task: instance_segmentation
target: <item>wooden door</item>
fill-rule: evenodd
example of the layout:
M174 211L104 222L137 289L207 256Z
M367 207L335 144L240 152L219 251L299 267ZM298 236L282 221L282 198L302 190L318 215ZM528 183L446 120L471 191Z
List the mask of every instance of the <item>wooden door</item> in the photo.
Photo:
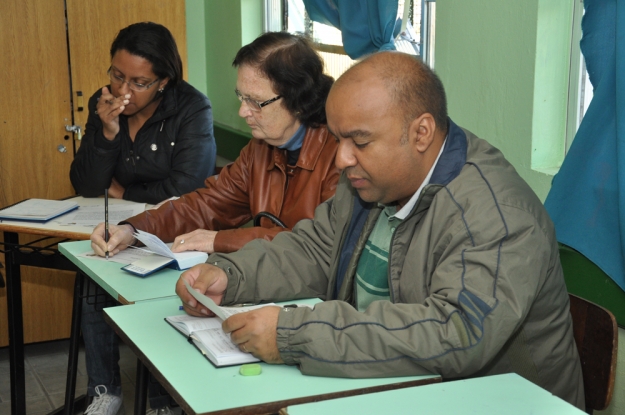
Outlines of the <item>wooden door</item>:
M69 167L73 158L72 142L64 127L66 120L71 120L70 81L68 68L64 8L64 0L5 0L0 3L0 56L2 56L3 90L0 102L0 206L5 206L27 198L43 198L56 199L73 194L69 179ZM66 152L58 152L58 146L65 146Z
M5 206L27 198L60 198L73 194L68 175L73 155L72 136L66 132L64 126L71 119L70 84L65 23L64 0L2 0L0 4L0 53L2 57L3 91L0 101L0 206ZM25 339L28 342L67 336L71 314L73 274L22 267ZM0 294L0 347L8 344L6 289L1 289ZM26 236L20 235L20 240L26 240ZM59 145L65 152L58 151Z
M110 45L119 30L133 22L152 21L166 25L175 37L182 57L186 75L186 33L184 0L109 0L105 1L85 0L0 0L0 39L1 73L5 76L3 92L0 101L0 208L27 198L57 199L75 194L69 179L69 170L75 150L75 135L66 131L65 125L79 125L84 129L87 118L87 99L99 88L108 83L106 71L110 63ZM69 337L74 273L22 266L24 325L24 339L28 343ZM0 347L8 345L6 289L0 290ZM20 241L33 239L20 234ZM82 92L82 102L77 92Z

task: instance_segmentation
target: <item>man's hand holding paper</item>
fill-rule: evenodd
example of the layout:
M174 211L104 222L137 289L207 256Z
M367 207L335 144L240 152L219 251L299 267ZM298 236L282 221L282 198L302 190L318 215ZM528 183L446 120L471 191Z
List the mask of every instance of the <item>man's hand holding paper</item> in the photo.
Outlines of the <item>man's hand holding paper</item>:
M188 314L196 316L212 316L216 314L206 306L200 303L190 294L185 285L185 282L198 292L211 298L217 305L221 304L223 298L223 294L226 290L228 281L225 272L219 268L209 264L199 264L182 273L176 285L176 292L183 302L183 307Z

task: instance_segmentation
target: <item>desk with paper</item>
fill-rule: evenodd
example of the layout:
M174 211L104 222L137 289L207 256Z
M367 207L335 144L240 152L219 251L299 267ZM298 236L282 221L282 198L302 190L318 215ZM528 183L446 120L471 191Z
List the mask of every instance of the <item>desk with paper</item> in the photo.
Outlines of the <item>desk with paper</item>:
M175 296L175 285L181 272L170 268L163 269L151 275L145 279L123 271L124 264L98 257L87 257L81 255L91 251L90 241L73 241L59 244L59 251L64 255L86 275L116 300L122 304L132 304L137 302Z
M24 341L22 307L21 277L20 266L25 265L46 268L75 271L76 267L59 254L55 246L61 239L87 240L97 223L104 219L103 200L96 198L90 199L76 196L66 201L78 203L79 208L45 222L14 220L0 220L0 232L4 232L4 245L5 254L9 340L11 400L11 408L13 415L26 413L24 358ZM115 213L120 221L143 211L147 205L116 199L113 203ZM80 279L76 279L72 323L72 339L77 341L79 328L76 324L76 313L77 297L76 286ZM32 235L46 237L31 244L20 244L19 234ZM68 388L68 397L73 401L73 388ZM68 376L68 385L76 380ZM70 345L70 361L74 351ZM77 345L75 351L77 357Z
M125 305L151 301L166 298L178 298L175 294L175 284L179 277L181 271L165 268L145 278L133 275L122 270L123 265L114 260L118 255L108 260L101 257L89 257L82 255L91 251L90 241L77 241L59 244L59 250L86 275L120 303ZM147 396L147 371L143 365L138 363L136 383L136 396ZM145 399L136 401L137 413L145 413Z
M441 381L438 375L367 379L355 379L303 376L297 367L260 363L263 372L258 376L247 377L239 375L239 366L216 367L195 350L194 346L165 322L166 316L183 315L185 311L178 311L181 301L177 297L135 304L129 307L114 307L105 309L105 317L124 341L155 376L187 414L233 413L246 414L274 413L286 406L296 404L433 383Z

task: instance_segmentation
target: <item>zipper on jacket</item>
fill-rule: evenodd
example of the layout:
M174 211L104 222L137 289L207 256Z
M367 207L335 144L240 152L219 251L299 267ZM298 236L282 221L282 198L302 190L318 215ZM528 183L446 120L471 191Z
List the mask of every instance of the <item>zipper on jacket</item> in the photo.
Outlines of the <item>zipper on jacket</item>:
M392 250L394 240L397 232L401 226L405 226L407 220L409 220L413 214L419 202L421 195L420 195L418 200L414 207L413 206L413 211L409 213L407 217L396 227L391 238L389 249L388 262L387 277L387 281L389 288L389 295L391 303L395 303L395 295L393 290L393 286L391 282L391 266Z
M398 229L403 223L403 220L396 228L392 235L389 247L387 276L387 282L389 289L389 296L391 303L395 303L394 297L395 297L392 284L391 281L391 268L392 248L395 237L395 235Z
M337 273L338 273L339 262L338 259L333 263L332 271L330 275L332 276L331 281L330 288L331 286L331 292L327 293L327 298L333 299L337 299L341 287L335 287L338 277ZM349 219L343 229L342 227L340 242L339 241L338 257L340 257L340 253L345 244L345 240L349 226ZM352 217L354 210L354 205L356 199L352 198L352 202L349 213L348 218Z
M393 244L396 234L400 227L404 225L415 213L418 209L425 194L428 187L433 186L428 183L422 191L417 200L412 210L396 228L392 235L391 242L389 246L389 257L387 275L387 279L389 287L389 296L392 303L395 303L394 296L393 287L391 283L391 268L392 248ZM429 210L429 205L427 209Z

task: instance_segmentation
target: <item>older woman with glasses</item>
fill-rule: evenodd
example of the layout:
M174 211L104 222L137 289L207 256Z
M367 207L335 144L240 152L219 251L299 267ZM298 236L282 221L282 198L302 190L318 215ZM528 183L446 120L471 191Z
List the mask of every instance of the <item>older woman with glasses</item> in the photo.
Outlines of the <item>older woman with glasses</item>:
M204 180L214 173L216 150L213 134L212 110L210 100L182 79L182 62L174 39L169 30L160 24L146 22L131 25L121 30L111 45L111 65L107 72L111 83L95 93L89 100L89 115L83 139L71 167L70 178L76 191L84 197L98 197L108 187L110 196L145 203L155 204L174 196L178 196L203 186Z
M287 230L303 219L312 218L316 207L334 194L339 174L334 164L337 143L325 126L325 99L334 80L323 73L323 62L306 38L282 32L271 32L262 35L253 42L240 49L232 64L238 69L235 93L241 103L238 113L250 127L253 138L243 149L236 161L222 169L219 175L207 179L205 187L184 195L177 200L168 201L156 210L150 210L127 220L118 226L111 226L108 245L104 240L104 225L98 225L91 237L93 250L101 256L107 251L114 254L136 242L133 235L136 228L156 235L166 242L173 242L172 251L197 250L207 252L233 252L255 238L272 239L277 233ZM255 218L259 218L257 227L240 227Z

